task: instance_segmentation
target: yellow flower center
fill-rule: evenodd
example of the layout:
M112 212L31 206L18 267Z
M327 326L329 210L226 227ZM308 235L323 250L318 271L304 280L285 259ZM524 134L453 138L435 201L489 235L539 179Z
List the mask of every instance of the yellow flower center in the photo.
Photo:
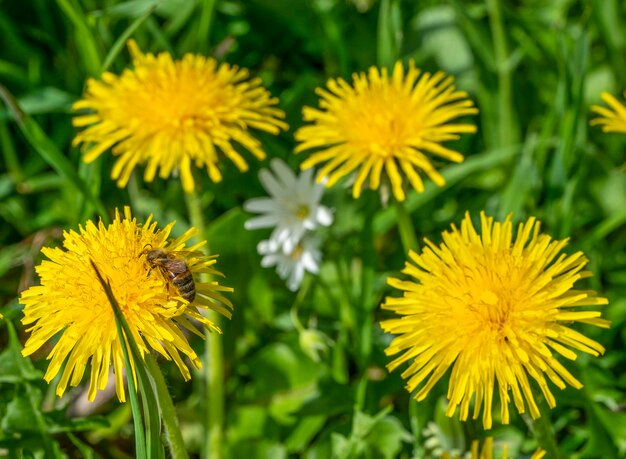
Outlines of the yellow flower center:
M303 249L301 244L298 244L294 249L290 255L290 258L295 261L299 260L303 252Z
M397 156L402 148L411 142L416 133L421 130L421 118L418 111L404 100L401 95L391 88L383 93L373 87L369 93L359 94L341 115L340 125L345 133L347 143L366 151L383 159ZM411 112L411 117L406 115Z
M297 219L304 220L310 215L310 210L308 206L303 204L299 206L296 212Z

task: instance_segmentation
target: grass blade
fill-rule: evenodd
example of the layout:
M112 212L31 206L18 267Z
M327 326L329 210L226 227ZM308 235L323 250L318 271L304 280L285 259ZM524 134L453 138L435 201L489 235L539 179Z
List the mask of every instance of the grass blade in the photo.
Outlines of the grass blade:
M93 260L91 263L113 309L127 372L128 390L130 397L136 436L136 458L164 458L164 452L160 442L160 421L157 402L144 363L142 356L108 282L104 280ZM132 372L131 359L136 363L134 368L138 384L138 392L142 395L143 413L145 417L145 434L142 426L144 417L140 408Z
M57 0L57 4L66 16L74 26L77 46L80 53L87 72L92 76L96 76L100 68L100 56L96 44L85 17L79 6L71 3L67 0Z
M116 40L109 51L100 69L100 73L106 72L110 66L121 51L126 42L131 36L152 14L157 6L156 2L148 8L147 11L133 21Z

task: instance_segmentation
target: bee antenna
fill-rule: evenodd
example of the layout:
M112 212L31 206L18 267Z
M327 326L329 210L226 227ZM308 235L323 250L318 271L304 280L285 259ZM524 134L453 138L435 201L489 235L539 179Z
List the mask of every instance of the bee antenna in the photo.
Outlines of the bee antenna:
M148 246L151 250L152 249L152 245L148 243L149 244L145 244L141 253L140 252L140 256L146 254L148 250Z

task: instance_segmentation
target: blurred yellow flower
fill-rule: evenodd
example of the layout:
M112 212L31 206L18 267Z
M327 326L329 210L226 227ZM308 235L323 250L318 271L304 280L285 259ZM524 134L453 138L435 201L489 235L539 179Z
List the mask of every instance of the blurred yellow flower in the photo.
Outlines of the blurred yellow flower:
M580 308L607 304L607 299L596 296L594 291L572 289L575 281L592 275L583 269L588 261L580 251L568 256L561 253L568 240L557 241L540 232L540 224L534 217L519 226L514 240L511 215L503 222L495 222L483 212L481 216L482 234L477 233L467 213L459 229L453 224L451 231L443 233L443 243L438 247L428 240L422 254L412 252L403 272L413 277L416 281L388 278L390 285L404 292L402 298L387 297L382 307L403 317L382 321L384 331L397 335L386 350L387 355L403 353L388 365L390 372L409 360L411 365L402 373L410 393L417 389L416 400L422 400L451 367L447 396L449 402L446 414L451 417L460 405L460 420L468 419L470 403L474 397L473 419L477 419L482 407L484 428L491 429L494 388L498 387L502 423L508 424L511 398L520 414L528 409L533 419L541 416L533 394L538 387L551 408L557 404L545 376L561 390L568 384L578 389L583 386L555 357L554 352L573 361L577 350L596 356L604 352L603 346L568 326L576 321L608 329L609 322L600 318L601 312ZM529 376L537 385L531 386Z
M464 155L443 146L442 142L458 139L460 134L477 132L475 125L462 123L458 124L450 123L453 119L478 113L466 92L454 90L453 79L442 72L422 74L410 61L406 74L402 62L395 63L392 74L388 75L387 69L370 68L368 73L354 74L352 87L341 78L328 80L327 89L318 88L316 92L320 96L319 109L308 107L303 108L303 119L313 124L299 128L295 135L297 142L296 153L311 149L318 150L302 163L303 169L326 163L320 170L318 181L328 176L327 186L331 186L341 178L359 168L352 190L354 198L359 198L364 181L368 178L371 189L379 189L383 168L396 200L405 200L403 175L418 193L424 190L419 170L441 187L446 181L435 168L434 157L456 162L463 161Z
M31 355L53 337L59 336L47 358L51 360L44 378L49 382L62 370L56 393L61 397L68 385L75 386L80 383L89 360L91 360L89 399L93 400L97 392L106 386L111 362L115 373L117 393L120 400L125 400L122 368L124 364L112 308L91 264L91 260L110 285L142 354L154 350L168 360L174 360L186 380L191 376L181 354L188 358L194 367L201 368L201 362L182 332L181 327L203 337L190 318L210 329L221 333L217 326L200 314L197 308L213 309L230 318L231 303L218 292L233 291L214 282L201 282L199 273L221 274L211 267L216 261L214 256L205 256L197 250L204 242L185 248L186 243L197 231L192 228L177 238L168 240L174 222L159 231L151 215L143 225L137 222L127 207L122 218L117 210L114 222L107 227L100 221L97 225L90 221L79 232L69 231L64 233L63 248L43 248L42 252L48 258L35 268L42 284L22 291L19 302L24 305L24 317L22 321L30 335L22 352L26 356ZM195 281L195 297L190 304L173 282L165 278L168 274L149 262L147 251L161 249L182 258Z
M260 160L266 158L261 144L249 131L249 127L275 134L288 127L282 120L284 113L274 106L279 102L261 84L260 78L249 79L249 71L225 64L218 64L216 60L197 55L186 54L182 59L174 61L168 53L143 54L132 39L128 44L133 60L134 70L127 69L119 76L106 71L99 80L89 79L83 99L74 104L73 110L89 109L91 113L81 113L74 118L73 125L84 129L76 135L73 145L83 144L84 161L91 162L108 149L118 158L112 170L112 177L120 187L125 186L135 165L147 163L144 176L145 181L152 181L160 167L159 176L165 180L176 170L180 173L184 190L189 193L195 188L191 168L192 162L199 168L206 167L209 176L215 183L221 180L218 150L241 171L246 171L249 166L233 145L238 144Z
M600 116L591 120L591 125L601 125L604 132L619 132L626 133L626 106L612 95L607 92L602 92L601 97L610 107L610 109L608 108L596 105L592 106L592 111L596 113Z
M487 437L484 442L482 449L479 450L479 443L476 439L472 442L471 451L469 457L471 459L494 459L493 439L492 437ZM544 457L547 452L541 449L537 449L529 459L540 459ZM440 457L440 459L461 459L461 456L457 455L451 455L448 453L443 453ZM501 459L509 459L508 452L508 445L504 444L503 447Z

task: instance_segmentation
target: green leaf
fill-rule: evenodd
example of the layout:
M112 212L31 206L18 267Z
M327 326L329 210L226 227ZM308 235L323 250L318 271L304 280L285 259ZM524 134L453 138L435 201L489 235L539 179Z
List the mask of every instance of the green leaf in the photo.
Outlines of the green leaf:
M322 378L318 384L318 390L315 395L306 402L298 413L301 416L310 416L321 415L332 416L349 413L353 410L354 402L354 387L338 383L334 380L330 378Z
M376 423L371 430L367 438L367 441L371 448L377 450L381 456L387 459L396 458L402 449L402 444L410 442L412 438L411 434L407 431L399 420L392 416L387 416Z
M291 431L289 436L285 441L285 446L290 454L302 452L312 440L317 435L321 432L328 417L324 415L319 415L317 416L311 416L302 418L298 423Z
M238 254L247 248L254 247L256 238L253 232L249 231L244 228L244 222L251 217L240 208L236 207L226 212L208 224L206 237L212 246L220 248L218 253L223 254L234 253Z
M2 431L8 433L29 432L33 433L39 431L39 427L32 420L36 418L37 414L27 395L19 392L7 405L5 414L0 422L0 427ZM36 396L33 397L33 401L36 402L36 406L40 405L42 397L40 392L36 392Z
M275 295L273 290L264 276L257 272L256 271L247 284L247 297L250 304L254 309L254 313L260 323L271 323L275 317Z
M415 34L419 36L421 42L420 53L425 53L433 56L436 60L438 67L452 74L460 73L472 65L474 58L466 37L456 24L456 15L454 9L451 5L437 5L422 10L411 22Z
M236 443L246 440L253 439L259 439L263 438L263 433L268 427L268 420L267 411L264 406L254 405L238 405L230 415L231 419L229 423L229 442Z
M107 418L100 416L94 416L83 418L67 418L67 415L64 410L62 411L49 412L45 413L50 434L56 434L64 432L70 432L89 431L109 427L109 422Z
M21 351L22 347L12 324L8 321L9 339L8 345L4 351L0 354L0 383L5 383L16 384L21 382L39 380L43 379L43 373L35 369L30 359L22 356Z
M357 445L355 445L353 441L338 433L334 432L331 435L332 459L346 459L357 456ZM363 442L360 442L361 449L364 447Z
M306 401L316 394L318 374L320 370L312 361L292 347L284 343L277 343L265 347L249 361L250 372L254 382L256 397L269 397L268 411L277 422L284 424L293 424L296 420L294 415Z
M269 440L262 440L260 441L245 441L239 442L231 447L232 458L261 459L269 458L274 459L285 459L288 457L285 447L279 443Z
M94 196L87 185L80 177L77 173L74 165L60 151L35 120L26 115L9 92L0 84L0 95L11 112L26 139L48 164L60 175L70 182L84 197L88 202L92 204L103 220L107 223L108 219L106 211L99 197Z

